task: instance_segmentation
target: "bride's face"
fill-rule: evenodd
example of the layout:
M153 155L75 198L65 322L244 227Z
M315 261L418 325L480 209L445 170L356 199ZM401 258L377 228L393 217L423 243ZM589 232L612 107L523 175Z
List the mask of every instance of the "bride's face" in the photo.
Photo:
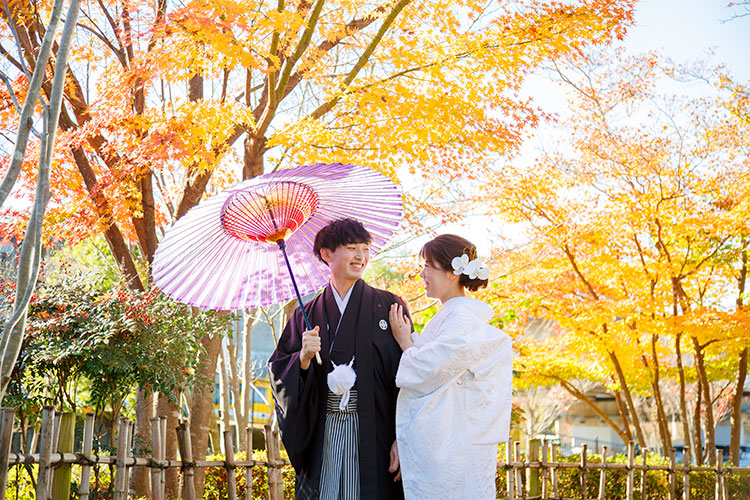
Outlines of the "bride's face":
M427 297L437 299L443 301L454 292L454 288L458 288L458 276L452 272L440 268L437 264L428 260L423 262L423 266L420 275L425 284L425 290Z

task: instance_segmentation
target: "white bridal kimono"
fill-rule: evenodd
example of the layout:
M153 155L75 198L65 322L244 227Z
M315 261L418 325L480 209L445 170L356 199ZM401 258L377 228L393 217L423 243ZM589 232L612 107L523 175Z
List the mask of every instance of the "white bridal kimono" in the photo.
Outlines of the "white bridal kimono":
M497 443L508 440L511 411L512 371L512 348L510 336L487 323L493 315L492 308L480 301L466 296L448 299L436 314L425 326L421 334L413 333L412 337L415 347L405 350L401 358L395 384L400 388L397 404L396 429L405 500L480 500L496 498L495 478L497 461Z

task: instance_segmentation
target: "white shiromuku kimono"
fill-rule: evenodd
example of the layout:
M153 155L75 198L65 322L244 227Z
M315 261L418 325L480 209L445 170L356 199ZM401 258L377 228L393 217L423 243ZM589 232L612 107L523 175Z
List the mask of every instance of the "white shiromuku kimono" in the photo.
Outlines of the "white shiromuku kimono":
M508 335L487 323L495 313L487 304L469 297L457 297L447 300L420 333L411 334L415 346L406 350L401 357L395 384L400 388L396 413L396 430L405 500L480 500L496 498L495 478L497 463L497 444L508 440L512 398L512 343Z

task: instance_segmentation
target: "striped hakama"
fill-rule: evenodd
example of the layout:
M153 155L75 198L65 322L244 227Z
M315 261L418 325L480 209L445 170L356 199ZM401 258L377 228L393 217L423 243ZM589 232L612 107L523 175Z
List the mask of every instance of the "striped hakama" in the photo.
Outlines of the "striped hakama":
M350 400L343 411L338 408L342 397L329 391L327 401L321 475L320 480L320 500L360 500L359 461L358 449L359 423L357 409L357 390L351 390Z

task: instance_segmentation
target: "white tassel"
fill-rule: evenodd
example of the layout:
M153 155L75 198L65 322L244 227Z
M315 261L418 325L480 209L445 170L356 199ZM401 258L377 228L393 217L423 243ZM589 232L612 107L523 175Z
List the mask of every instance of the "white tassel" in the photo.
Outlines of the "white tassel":
M352 367L354 358L347 364L336 365L332 362L334 369L327 375L327 381L329 389L335 394L342 396L339 405L341 411L345 410L350 398L350 391L356 380L356 373Z

